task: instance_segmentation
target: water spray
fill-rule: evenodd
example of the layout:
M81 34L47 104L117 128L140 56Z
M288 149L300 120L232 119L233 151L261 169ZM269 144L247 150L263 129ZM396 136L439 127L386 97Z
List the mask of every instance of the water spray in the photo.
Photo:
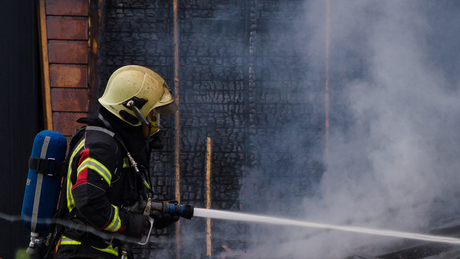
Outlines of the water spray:
M337 230L365 234L402 238L426 241L442 243L456 244L460 244L460 238L430 235L414 233L389 230L383 230L360 227L352 226L342 226L327 224L295 220L249 214L216 210L210 209L194 208L193 217L199 217L240 221L272 224L276 225L297 226L333 230Z
M295 226L332 230L336 230L364 234L401 238L451 244L460 245L460 238L415 233L367 228L354 226L343 226L328 224L288 219L275 217L263 216L252 214L217 210L200 208L194 208L193 206L167 202L152 202L151 207L152 212L156 212L167 213L189 219L196 217L237 221L272 224L274 225ZM58 219L47 219L40 223L47 224L55 223L66 226L68 222ZM10 221L17 221L21 219L20 217L11 216L0 212L0 218ZM88 231L103 238L109 239L113 236L88 228ZM133 242L122 235L119 239L129 242Z

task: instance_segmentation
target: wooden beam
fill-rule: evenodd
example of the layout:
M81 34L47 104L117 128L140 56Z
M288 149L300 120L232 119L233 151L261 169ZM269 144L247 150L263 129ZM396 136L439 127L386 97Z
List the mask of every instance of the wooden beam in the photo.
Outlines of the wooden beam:
M89 5L89 34L88 45L89 51L87 76L88 80L88 89L89 111L90 114L94 114L97 113L98 101L97 102L98 94L98 90L100 79L98 75L98 66L100 62L98 55L98 45L100 32L102 31L102 9L104 4L104 0L90 0Z
M76 122L77 118L86 117L88 113L80 112L54 112L53 114L53 118L55 122L54 126L54 130L59 132L63 134L65 136L71 136L77 128L78 128L84 125Z
M210 209L211 207L211 183L210 179L211 175L211 139L209 136L207 139L206 166L206 209ZM207 217L206 222L206 237L207 253L207 257L211 257L212 256L211 245L211 219Z
M88 93L87 89L81 88L51 88L51 96L53 101L52 106L53 112L88 112Z
M50 83L51 87L82 88L88 88L87 75L87 65L60 64L50 64Z
M84 17L76 17L70 16L72 17L56 16L47 16L47 23L48 39L75 40L88 40L88 18Z
M38 14L39 34L40 53L41 67L42 95L43 99L44 123L44 128L47 130L53 130L53 122L51 105L51 101L49 68L48 47L47 30L46 15L45 4L45 0L39 0Z
M174 28L174 87L175 101L178 107L180 108L179 95L179 40L178 17L178 0L173 0L173 6ZM176 171L175 174L175 198L180 204L180 121L180 109L175 113L175 167ZM180 259L180 220L176 224L176 258Z
M46 14L49 15L56 15L77 16L88 16L88 0L46 0L47 10Z
M49 63L74 64L88 64L88 41L79 41L57 40L50 40L48 45L49 57Z

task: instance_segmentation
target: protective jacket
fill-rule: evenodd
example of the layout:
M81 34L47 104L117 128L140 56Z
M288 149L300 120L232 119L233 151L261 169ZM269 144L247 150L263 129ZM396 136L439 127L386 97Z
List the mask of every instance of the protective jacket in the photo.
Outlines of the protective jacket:
M114 233L125 234L130 232L130 228L134 225L134 215L123 208L130 206L140 199L148 197L148 185L145 180L149 177L145 171L147 167L146 153L142 136L142 128L130 126L128 130L125 126L117 124L117 120L102 108L98 118L85 118L78 121L90 124L74 137L76 142L74 150L69 150L69 164L63 192L65 196L66 218L70 218L70 225L65 230L59 246L57 255L68 256L69 254L108 258L119 256L116 246L121 244L115 240L106 240ZM144 170L139 173L134 171L127 156L127 150L137 155L135 157L139 167ZM129 142L128 147L124 144Z

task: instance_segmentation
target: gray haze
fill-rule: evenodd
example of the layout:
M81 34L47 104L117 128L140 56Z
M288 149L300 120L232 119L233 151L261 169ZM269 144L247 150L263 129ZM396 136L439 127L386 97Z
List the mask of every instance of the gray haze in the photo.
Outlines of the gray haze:
M297 207L297 214L276 214L315 222L353 225L374 228L423 233L448 222L458 216L460 211L458 204L460 138L459 45L459 24L460 5L453 1L331 1L330 46L329 74L330 78L330 120L329 153L322 162L328 165L328 172L322 178L315 193L306 197L292 197L292 202ZM252 226L253 247L244 253L246 258L344 258L352 254L377 255L391 251L408 241L396 239L331 231L263 226ZM323 66L325 57L323 50L325 43L325 1L306 2L304 17L295 21L300 33L308 34L309 40L304 43L307 62ZM251 182L267 180L262 171L252 170L243 184L242 195L251 195ZM285 146L295 145L303 132L297 130L293 132L285 128ZM298 170L296 166L302 164L301 155L293 155L298 161L292 162L294 166L283 171ZM278 192L276 184L263 191L265 195ZM282 152L309 153L303 149L288 150L283 148ZM274 213L275 202L265 211ZM325 67L315 67L315 71L325 71ZM297 45L283 47L298 49ZM297 179L292 179L292 186L296 184ZM306 92L305 99L310 97Z

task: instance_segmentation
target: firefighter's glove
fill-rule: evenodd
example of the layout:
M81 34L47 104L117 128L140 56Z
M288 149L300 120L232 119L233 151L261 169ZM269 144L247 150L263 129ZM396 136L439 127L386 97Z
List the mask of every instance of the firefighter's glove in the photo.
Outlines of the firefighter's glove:
M176 215L174 216L169 215L171 214L166 213L162 214L158 213L155 213L154 223L154 227L157 229L161 229L165 228L178 221L180 217Z
M131 213L130 216L130 224L127 229L123 232L125 235L139 239L146 233L150 226L149 217L149 216L139 214L135 214Z

